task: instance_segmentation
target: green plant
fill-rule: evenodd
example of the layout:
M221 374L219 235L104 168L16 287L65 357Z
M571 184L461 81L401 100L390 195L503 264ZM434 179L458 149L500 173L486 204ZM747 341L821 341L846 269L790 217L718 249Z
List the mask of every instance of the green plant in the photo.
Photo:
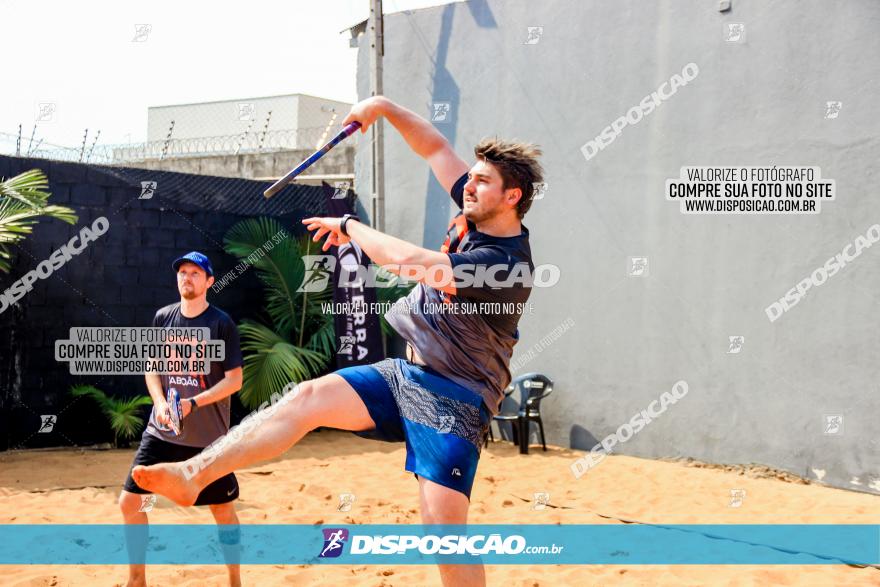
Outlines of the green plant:
M245 319L239 326L244 356L243 384L240 397L243 404L253 410L291 382L300 382L323 374L336 351L333 315L323 311L321 304L331 300L332 290L330 284L319 292L298 292L306 273L303 255L322 254L308 234L298 239L287 235L278 220L261 217L241 221L229 229L224 238L224 248L228 253L241 259L256 258L250 261L265 289L263 308L268 317L268 324ZM399 286L377 289L379 301L394 300L406 293L409 287ZM383 332L392 331L382 318ZM261 256L252 254L259 249L266 253ZM284 238L278 239L278 234L284 234Z
M46 176L36 168L0 182L0 271L8 273L11 267L12 254L9 248L25 239L27 235L31 234L33 225L38 223L38 218L42 216L56 218L73 225L78 218L73 209L62 206L47 204L51 194L47 191L48 183Z
M329 357L328 349L333 345L332 319L320 313L320 302L328 299L327 291L308 294L297 291L305 274L305 266L301 257L309 245L286 236L276 242L272 238L285 231L279 222L270 218L261 217L241 221L232 226L224 237L224 247L227 252L243 260L248 259L265 289L263 308L269 319L269 325L246 319L239 326L244 356L244 380L240 396L242 403L249 408L255 408L292 381L298 382L315 376L323 370ZM253 253L261 249L266 253L255 259ZM273 245L268 251L267 242Z
M97 402L102 411L109 420L114 436L113 444L115 448L119 448L119 440L130 440L136 437L143 429L144 421L140 414L142 406L152 405L151 397L143 395L127 399L122 399L106 395L102 390L90 385L76 385L71 387L70 392L74 397L90 397Z

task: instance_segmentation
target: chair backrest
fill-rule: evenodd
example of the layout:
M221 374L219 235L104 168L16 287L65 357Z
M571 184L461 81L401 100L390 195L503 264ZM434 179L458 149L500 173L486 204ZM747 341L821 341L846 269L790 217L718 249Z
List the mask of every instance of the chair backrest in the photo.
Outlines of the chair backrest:
M545 375L533 372L517 376L510 384L504 394L509 396L514 390L519 389L520 393L520 412L527 411L531 413L540 413L540 401L548 396L553 390L553 381Z

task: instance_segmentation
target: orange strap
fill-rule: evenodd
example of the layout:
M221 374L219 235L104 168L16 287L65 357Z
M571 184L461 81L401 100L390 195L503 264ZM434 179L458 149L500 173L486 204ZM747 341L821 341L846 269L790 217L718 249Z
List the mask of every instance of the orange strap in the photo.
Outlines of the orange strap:
M446 238L440 249L442 253L453 253L457 251L458 247L468 230L467 220L464 215L460 213L452 219L449 225Z
M467 220L463 214L460 213L453 218L448 227L446 239L439 250L444 253L453 253L457 252L459 246L465 236L469 232ZM452 304L447 293L441 291L440 296L444 303Z

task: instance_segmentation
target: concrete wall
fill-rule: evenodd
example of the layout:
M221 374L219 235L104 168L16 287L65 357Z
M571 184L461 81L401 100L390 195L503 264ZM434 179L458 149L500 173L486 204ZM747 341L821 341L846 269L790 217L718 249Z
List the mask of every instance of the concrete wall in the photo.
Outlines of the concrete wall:
M880 3L870 0L844 2L733 0L733 11L719 13L717 1L478 0L385 17L385 95L426 116L435 101L451 102L450 121L436 124L464 156L472 158L472 145L486 134L526 139L543 145L548 191L527 216L535 263L554 263L562 269L559 286L533 291L534 314L523 316L516 360L536 352L518 371L543 371L556 381L555 393L543 405L549 442L587 450L683 379L690 385L688 395L616 451L642 457L689 457L719 463L761 463L845 488L880 493L878 350L877 306L880 283L880 246L868 250L772 324L764 309L880 219L880 201L875 195L876 163L880 155L880 121L877 116ZM664 198L664 181L689 165L816 166L837 182L838 200L825 203L819 216L690 216ZM386 140L387 226L390 233L429 247L439 247L451 211L449 199L389 125ZM580 147L691 61L699 66L699 76L587 162ZM356 161L358 194L370 192L368 141L360 139ZM368 43L360 43L358 92L368 96ZM648 275L628 277L629 257L648 257ZM726 23L745 24L742 42L726 41ZM842 414L844 426L835 434L825 434L825 417ZM566 321L573 326L545 348L540 341ZM529 26L544 27L539 43L525 44ZM827 101L843 102L837 118L825 118ZM729 353L729 336L744 336L741 353Z
M150 107L148 111L148 142L165 140L171 121L175 123L172 138L179 139L232 135L244 132L249 128L253 131L262 130L269 112L272 112L269 124L269 130L293 129L298 127L297 111L298 107L296 95L281 96L266 97ZM252 114L243 119L240 112L239 104L253 104Z
M129 163L125 166L147 169L157 169L204 175L253 179L280 178L313 153L314 149L278 151L267 153L255 153L192 157L175 157L163 159L149 159ZM354 164L354 146L339 146L334 148L311 167L307 171L298 181L303 184L309 175L339 175L352 176Z

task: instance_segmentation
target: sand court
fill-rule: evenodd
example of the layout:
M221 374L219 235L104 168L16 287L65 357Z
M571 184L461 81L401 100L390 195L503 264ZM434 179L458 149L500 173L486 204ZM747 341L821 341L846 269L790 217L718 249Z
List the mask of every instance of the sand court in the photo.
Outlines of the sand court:
M880 524L880 497L830 488L758 467L751 469L642 459L613 455L578 480L568 466L584 453L556 447L522 456L510 442L496 442L483 452L477 474L469 520L475 524L620 524L619 519L664 524ZM242 524L419 524L417 481L403 469L404 445L374 442L343 432L326 430L309 435L280 458L238 472L242 495L237 507ZM116 524L122 521L115 501L133 456L133 450L58 450L9 451L0 455L0 522L22 524ZM835 585L880 585L880 570L842 565L750 566L653 566L617 565L574 566L486 565L488 585ZM329 565L318 566L244 565L241 573L245 585L440 585L435 565ZM125 566L9 566L2 568L4 586L122 585L127 575ZM156 566L147 569L150 585L226 585L224 566ZM208 508L181 508L160 496L149 515L151 523L213 524ZM339 511L340 494L353 494L350 511ZM535 493L550 494L546 507L535 509Z

